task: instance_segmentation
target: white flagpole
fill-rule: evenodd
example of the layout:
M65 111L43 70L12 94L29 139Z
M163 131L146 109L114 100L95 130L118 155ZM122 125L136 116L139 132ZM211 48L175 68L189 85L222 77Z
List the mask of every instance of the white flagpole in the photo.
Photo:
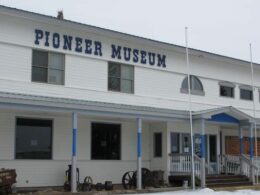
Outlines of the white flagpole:
M190 128L191 146L191 163L192 173L191 177L192 185L192 189L195 190L195 184L194 161L194 151L193 134L193 124L192 119L191 96L190 76L190 71L189 56L188 39L188 29L189 28L185 27L185 33L186 51L186 61L187 69L188 83L188 87L189 105L189 112Z
M251 84L252 88L253 102L253 110L254 124L255 144L255 153L256 159L258 155L257 142L257 133L256 118L255 103L254 93L255 89L254 78L254 70L252 58L252 47L251 43L249 44L250 50L250 58L251 74ZM257 184L258 182L258 176L257 178Z

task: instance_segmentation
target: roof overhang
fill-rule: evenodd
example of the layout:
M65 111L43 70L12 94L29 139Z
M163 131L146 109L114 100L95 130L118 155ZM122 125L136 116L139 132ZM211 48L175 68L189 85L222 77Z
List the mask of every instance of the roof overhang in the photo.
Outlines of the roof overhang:
M158 108L153 107L137 106L120 104L101 102L82 100L69 99L65 98L49 97L30 95L10 93L0 92L0 108L9 109L35 111L39 111L59 113L69 113L76 112L80 114L95 116L110 117L115 117L132 119L139 118L150 120L161 121L169 121L188 120L188 112L184 111Z

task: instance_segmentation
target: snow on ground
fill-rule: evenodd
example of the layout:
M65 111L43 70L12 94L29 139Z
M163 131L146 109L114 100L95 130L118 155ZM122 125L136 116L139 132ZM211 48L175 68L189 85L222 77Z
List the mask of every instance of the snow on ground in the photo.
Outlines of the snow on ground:
M215 191L211 189L207 188L203 189L197 190L194 191L190 190L174 191L170 192L150 193L145 195L148 195L167 195L260 195L260 191L248 190L229 191Z

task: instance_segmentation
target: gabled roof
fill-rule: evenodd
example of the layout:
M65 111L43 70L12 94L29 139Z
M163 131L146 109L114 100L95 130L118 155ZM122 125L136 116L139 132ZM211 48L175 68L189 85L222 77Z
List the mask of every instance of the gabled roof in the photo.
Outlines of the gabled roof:
M238 121L241 121L254 122L254 118L247 114L243 112L238 109L231 106L226 106L228 107L222 107L218 108L210 109L194 112L193 116L195 117L193 118L199 118L212 119L212 117L213 117L220 114L225 114L232 117Z

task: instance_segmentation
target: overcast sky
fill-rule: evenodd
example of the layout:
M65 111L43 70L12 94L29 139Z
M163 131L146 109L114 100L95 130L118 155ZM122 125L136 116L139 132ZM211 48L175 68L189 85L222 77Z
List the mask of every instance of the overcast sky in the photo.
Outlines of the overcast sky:
M31 11L52 16L56 16L58 10L63 10L66 19L106 28L131 34L145 37L180 45L185 45L184 30L185 25L189 28L189 46L196 49L203 50L215 53L245 60L249 60L249 44L251 41L253 48L253 61L260 64L260 0L0 0L0 4L3 5Z

